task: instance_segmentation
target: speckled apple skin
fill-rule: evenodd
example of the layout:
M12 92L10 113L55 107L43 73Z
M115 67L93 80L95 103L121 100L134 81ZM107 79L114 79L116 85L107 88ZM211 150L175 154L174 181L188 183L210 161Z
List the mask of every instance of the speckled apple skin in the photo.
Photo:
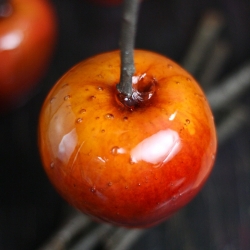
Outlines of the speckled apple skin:
M95 56L81 62L71 69L57 82L48 95L41 110L39 126L39 146L44 168L51 182L62 196L74 207L100 221L108 222L118 226L131 227L150 227L163 221L185 205L197 194L210 174L214 163L217 145L216 132L212 113L203 92L193 77L173 61L161 55L149 51L135 50L134 58L136 71L135 76L144 76L155 83L155 92L146 105L140 105L132 110L121 105L116 98L117 93L116 86L120 78L120 51L113 51Z

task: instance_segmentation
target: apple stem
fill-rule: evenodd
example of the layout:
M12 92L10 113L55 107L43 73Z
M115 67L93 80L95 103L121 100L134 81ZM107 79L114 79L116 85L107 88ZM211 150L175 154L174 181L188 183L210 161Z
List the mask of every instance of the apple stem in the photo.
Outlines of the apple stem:
M131 97L133 92L132 83L132 77L134 73L135 69L134 62L134 52L135 40L136 30L138 15L140 0L124 0L123 5L123 11L121 29L120 41L121 61L121 69L120 82L117 86L117 90L122 94L127 97Z

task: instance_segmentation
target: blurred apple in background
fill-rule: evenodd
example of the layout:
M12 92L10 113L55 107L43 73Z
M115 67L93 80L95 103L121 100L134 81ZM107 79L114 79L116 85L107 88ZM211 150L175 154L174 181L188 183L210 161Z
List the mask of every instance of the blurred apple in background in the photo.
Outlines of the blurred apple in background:
M57 31L55 14L51 4L48 0L10 0L1 5L0 28L0 112L4 112L13 108L25 102L27 96L29 96L45 73L50 61L55 44Z

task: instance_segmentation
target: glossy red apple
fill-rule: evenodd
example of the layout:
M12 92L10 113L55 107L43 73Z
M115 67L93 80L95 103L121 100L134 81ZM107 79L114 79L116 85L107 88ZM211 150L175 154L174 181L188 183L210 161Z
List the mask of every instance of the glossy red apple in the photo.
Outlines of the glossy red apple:
M25 98L34 88L44 74L47 68L54 48L56 37L56 23L54 11L49 1L47 0L11 0L1 9L5 9L0 18L0 103L0 112L10 109L18 105L25 100Z
M50 92L43 105L40 116L39 133L39 144L41 155L45 170L49 178L60 194L71 204L83 212L98 220L126 227L147 227L160 223L189 202L199 191L210 174L214 161L217 145L215 128L212 114L204 94L193 77L174 62L163 56L152 52L136 50L134 55L136 72L133 78L134 95L137 101L133 107L128 108L121 103L116 90L116 85L119 81L120 75L120 56L119 51L110 52L95 56L80 63L67 72L56 84Z

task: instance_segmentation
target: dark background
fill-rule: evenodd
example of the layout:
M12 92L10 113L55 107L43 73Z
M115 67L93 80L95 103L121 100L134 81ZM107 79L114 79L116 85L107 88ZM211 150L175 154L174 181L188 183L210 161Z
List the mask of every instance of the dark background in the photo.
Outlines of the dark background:
M37 147L37 129L39 112L44 99L49 90L61 75L76 63L92 55L102 52L117 49L120 29L121 6L110 7L98 6L83 0L52 0L58 17L59 33L57 46L49 70L32 97L21 107L0 117L0 250L30 250L35 249L43 243L57 228L61 220L65 204L53 189L43 171L41 164ZM186 207L177 215L172 218L166 223L152 229L139 240L135 244L132 249L148 249L152 250L171 249L197 249L246 250L250 249L250 134L249 120L219 144L218 153L214 171L200 194ZM210 10L217 10L223 16L225 24L219 36L230 44L230 53L215 81L218 82L230 73L239 68L250 59L250 0L242 0L145 0L141 6L136 43L136 47L160 52L180 63L186 54L201 20L205 13ZM246 107L249 116L249 90L239 97L237 102ZM232 103L227 110L215 115L217 124L234 106Z

